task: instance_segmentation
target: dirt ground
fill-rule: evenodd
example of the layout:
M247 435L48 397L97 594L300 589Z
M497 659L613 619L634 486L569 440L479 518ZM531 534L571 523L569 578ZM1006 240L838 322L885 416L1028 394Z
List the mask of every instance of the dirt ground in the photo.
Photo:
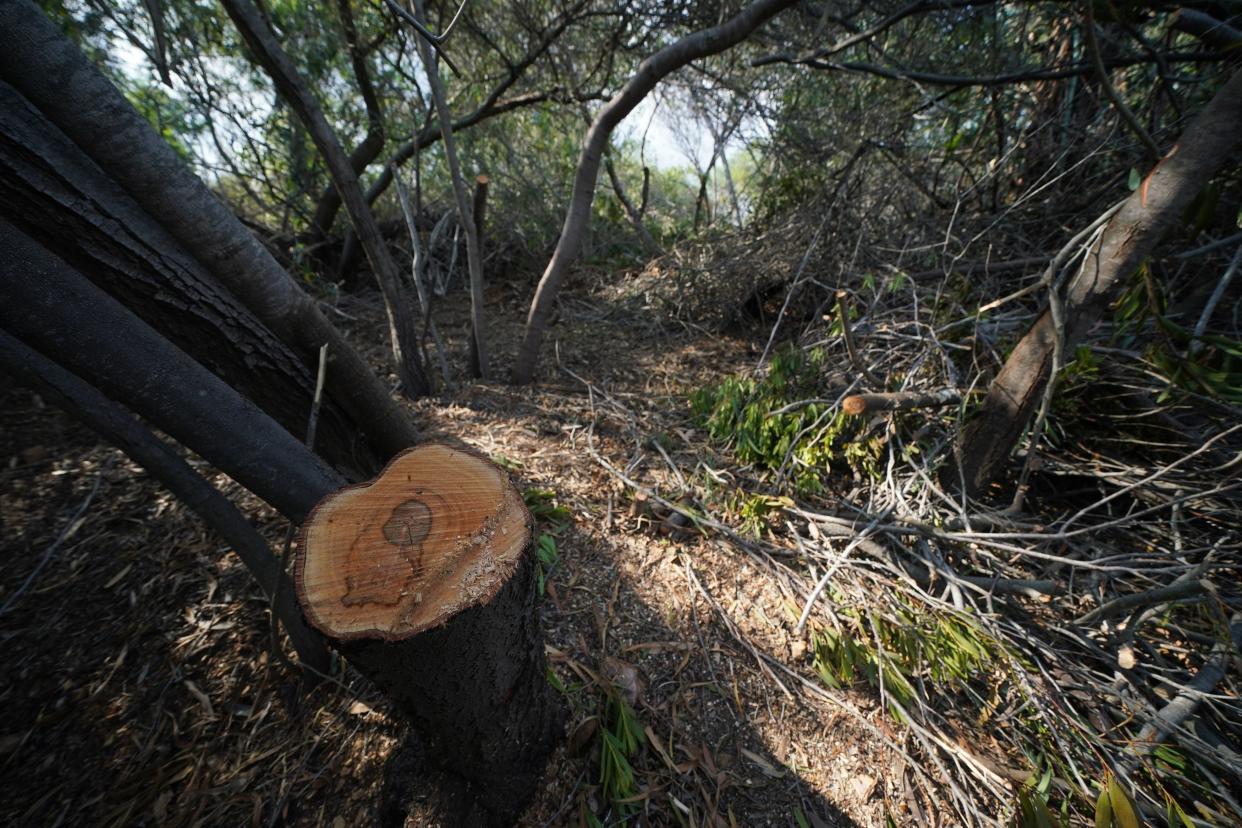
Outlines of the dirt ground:
M795 633L788 602L739 550L632 510L629 490L600 460L644 483L669 484L678 467L693 468L702 438L691 430L685 396L690 389L754 363L758 339L721 337L665 320L613 289L565 296L538 386L530 390L454 377L452 389L412 407L425 438L464 440L510 468L520 488L549 490L570 515L556 536L558 554L542 609L550 659L571 710L565 743L554 755L522 826L587 825L590 811L607 824L621 824L600 791L597 726L607 688L615 681L630 700L648 741L633 759L636 787L629 824L871 826L922 823L903 760L879 735L896 738L871 692L833 691L833 701L806 691L795 676L813 677L804 636ZM0 641L1 646L0 823L12 825L353 826L374 824L385 796L385 764L405 739L404 725L368 683L348 669L308 690L274 644L266 600L233 553L144 472L70 419L10 382L0 392ZM336 321L385 374L381 306L370 293L343 298ZM494 364L506 366L518 333L525 290L503 285L492 292ZM245 507L278 552L288 529L283 519L221 475L199 465ZM463 314L440 316L454 367L464 364ZM652 447L657 436L670 462Z

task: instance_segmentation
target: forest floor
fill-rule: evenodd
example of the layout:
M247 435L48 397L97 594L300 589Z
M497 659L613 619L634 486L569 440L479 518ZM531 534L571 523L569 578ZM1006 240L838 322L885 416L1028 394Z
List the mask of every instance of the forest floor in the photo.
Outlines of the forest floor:
M272 653L267 603L236 557L138 466L27 391L7 386L0 395L0 530L3 537L0 700L7 710L0 739L0 823L17 825L367 825L381 808L386 763L403 738L403 725L366 681L351 673L304 693L296 673ZM620 683L651 745L635 759L636 811L657 824L795 825L881 825L884 802L903 797L903 766L845 714L776 680L717 618L721 608L754 645L791 664L807 657L777 590L737 551L647 513L634 514L628 489L592 457L592 450L638 477L659 455L634 443L688 428L688 391L752 363L758 354L750 340L706 335L597 295L568 295L553 335L555 353L533 390L455 377L450 391L412 406L424 438L472 444L511 469L519 487L543 491L540 528L554 533L558 560L549 575L544 612L550 658L572 710L566 747L558 748L524 826L580 824L586 807L604 811L596 769L599 746L594 734L609 678ZM378 296L345 296L337 322L383 373L388 371ZM522 297L504 286L491 296L496 345L518 341ZM218 474L214 480L241 501L279 551L288 526L270 509ZM455 318L439 316L454 367L464 363L463 317ZM881 728L889 728L874 698L860 691L852 701ZM7 603L52 547L48 561L11 607ZM499 347L493 362L503 367L511 356Z
M623 476L668 493L705 457L686 402L691 391L754 367L768 330L724 337L669 320L604 281L563 297L539 385L526 389L454 376L451 389L411 406L424 439L468 443L509 468L555 547L542 608L550 661L571 712L565 742L555 753L523 826L610 824L628 812L643 824L861 826L954 824L917 794L906 732L865 685L817 695L803 685L814 677L806 634L796 630L798 608L740 545L689 528L673 514L636 502ZM18 825L145 825L362 826L401 802L384 771L406 737L400 720L368 683L349 670L306 691L285 658L273 652L267 602L235 556L140 468L28 392L7 386L0 391L0 645L5 653L0 692L6 713L0 734L0 823ZM336 322L391 382L379 298L370 292L342 298ZM507 366L520 329L526 286L500 285L489 295L494 366ZM600 783L601 728L636 727L645 742L632 756L633 778ZM240 501L278 551L289 526L276 514L218 473L213 479ZM465 363L464 308L437 315L455 370ZM981 739L970 750L1002 766L1008 757ZM617 722L617 697L634 715Z

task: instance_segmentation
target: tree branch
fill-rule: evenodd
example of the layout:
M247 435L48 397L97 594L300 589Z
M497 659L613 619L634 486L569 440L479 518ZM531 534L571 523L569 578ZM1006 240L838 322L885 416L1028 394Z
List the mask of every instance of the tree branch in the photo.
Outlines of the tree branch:
M558 244L536 290L528 315L525 332L514 367L512 378L516 383L526 383L532 380L544 331L563 277L580 250L583 234L590 220L590 211L602 156L613 130L664 77L694 60L721 52L742 41L772 17L793 4L795 0L755 0L734 17L719 25L684 37L644 60L637 71L617 94L601 109L587 134L577 166L571 200Z

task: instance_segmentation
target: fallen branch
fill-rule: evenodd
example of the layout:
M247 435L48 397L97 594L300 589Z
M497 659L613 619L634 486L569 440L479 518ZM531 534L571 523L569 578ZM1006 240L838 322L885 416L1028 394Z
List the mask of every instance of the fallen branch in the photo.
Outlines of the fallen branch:
M859 394L846 397L842 403L843 412L852 415L858 415L883 411L898 411L951 405L960 402L961 394L958 389L947 388L932 392L900 392Z
M848 293L843 290L838 290L835 295L837 303L841 325L843 338L851 364L860 373L874 386L883 387L883 383L870 372L858 353L850 324L848 308Z
M1213 647L1208 659L1192 680L1182 688L1176 697L1157 712L1152 721L1145 725L1136 738L1134 744L1135 752L1140 756L1150 753L1196 710L1204 695L1211 693L1224 677L1230 660L1238 655L1238 651L1242 648L1242 613L1234 613L1230 620L1228 636Z
M1184 600L1200 595L1208 591L1208 585L1198 579L1172 583L1166 586L1138 593L1127 594L1108 602L1076 619L1075 625L1087 626L1105 618L1123 613L1127 610L1152 605Z

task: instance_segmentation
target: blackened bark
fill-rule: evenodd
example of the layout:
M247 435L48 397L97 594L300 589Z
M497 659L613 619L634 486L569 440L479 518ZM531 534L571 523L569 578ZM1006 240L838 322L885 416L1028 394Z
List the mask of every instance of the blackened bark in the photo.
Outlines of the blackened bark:
M0 82L0 213L77 269L176 345L266 411L296 437L305 434L315 383L314 373L250 311L55 126L7 84ZM329 393L321 406L316 450L349 477L357 479L373 475L383 463L366 446L358 426Z
M561 735L564 718L563 706L548 682L543 639L537 612L533 550L528 548L512 576L490 602L464 610L442 626L393 643L375 639L337 642L338 649L410 716L419 735L425 740L424 755L429 762L460 788L439 799L444 825L511 825L531 799L549 756Z
M317 502L346 481L260 409L168 341L66 263L4 219L0 217L0 327L143 417L239 482L295 522L301 522Z
M483 258L482 249L486 212L487 196L490 180L487 175L480 174L476 178L476 184L473 202L473 225L477 240L477 251L480 273L478 303L482 303L482 285L481 270ZM469 345L468 366L473 377L481 377L485 375L485 361L481 357L479 346L483 331L476 329L473 319ZM475 300L472 283L472 303Z
M323 316L317 307L222 202L218 201L173 150L63 33L30 0L8 0L0 4L0 29L5 35L0 54L0 78L14 87L83 150L223 284L247 306L309 366L316 364L320 345L329 342L328 390L362 428L375 451L384 460L416 442L417 435L408 417L362 359Z
M321 634L309 627L298 609L293 584L263 538L227 498L194 470L171 448L153 434L125 408L104 396L98 390L0 329L0 362L45 397L109 441L146 469L230 545L273 603L273 612L285 628L302 662L322 674L329 669L329 656Z

